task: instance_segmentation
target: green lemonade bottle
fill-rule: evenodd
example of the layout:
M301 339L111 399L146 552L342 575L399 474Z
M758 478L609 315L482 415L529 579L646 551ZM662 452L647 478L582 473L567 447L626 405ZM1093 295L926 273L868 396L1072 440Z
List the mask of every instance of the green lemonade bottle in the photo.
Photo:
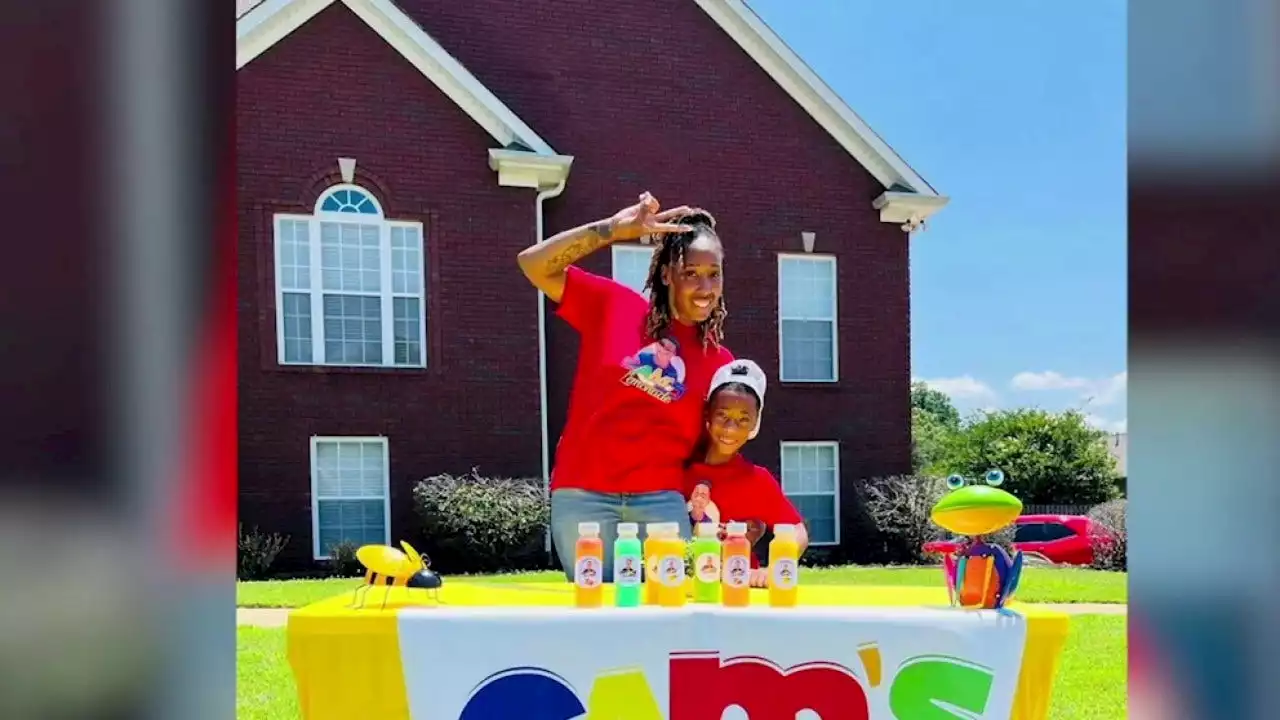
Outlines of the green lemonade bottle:
M614 545L614 569L615 603L617 607L636 607L641 604L642 596L641 577L644 560L641 543L638 537L639 528L637 523L619 523L617 527L618 537Z
M718 526L714 523L698 523L696 527L696 537L693 543L692 551L694 566L694 603L716 603L720 602L721 580L721 544L718 538Z

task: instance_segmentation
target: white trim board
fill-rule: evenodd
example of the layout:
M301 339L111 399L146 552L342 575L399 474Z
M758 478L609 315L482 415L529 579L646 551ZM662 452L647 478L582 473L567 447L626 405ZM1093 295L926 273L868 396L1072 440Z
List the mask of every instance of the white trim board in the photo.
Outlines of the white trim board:
M519 143L537 155L550 156L557 155L549 144L538 135L408 16L391 0L265 0L237 20L236 68L241 69L336 1L344 5L376 32L504 147Z
M902 186L919 195L939 197L937 192L917 173L808 67L800 57L741 0L694 0L698 5L810 115L887 189Z

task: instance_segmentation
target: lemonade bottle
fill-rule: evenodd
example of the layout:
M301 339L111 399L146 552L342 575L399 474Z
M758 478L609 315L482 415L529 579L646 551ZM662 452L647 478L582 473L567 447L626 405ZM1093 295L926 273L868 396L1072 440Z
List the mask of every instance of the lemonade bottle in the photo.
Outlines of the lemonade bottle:
M644 580L644 599L646 604L657 605L660 585L658 569L658 546L660 542L663 528L663 523L647 523L645 527L646 536L643 545L643 553L645 565Z
M641 604L641 572L644 562L641 542L637 538L639 528L637 523L619 523L617 527L618 531L618 538L614 546L614 568L615 604L619 607L634 607Z
M678 523L665 523L656 549L658 556L658 577L660 581L658 593L658 604L665 607L680 607L686 604L685 583L685 540L680 537Z
M711 523L699 523L696 527L696 538L693 543L694 581L694 601L698 603L715 603L720 601L721 567L721 544L718 538L718 525Z
M600 535L600 525L596 522L583 522L578 524L579 536L575 549L574 583L575 587L575 603L577 607L588 608L601 607L603 600L603 545Z
M774 537L769 546L769 602L772 607L794 607L797 603L797 597L799 548L796 538L796 527L790 524L779 524L774 526Z
M750 558L751 546L746 537L747 524L740 522L730 522L726 528L726 539L723 545L722 605L730 607L747 607L750 603L750 581L751 565Z

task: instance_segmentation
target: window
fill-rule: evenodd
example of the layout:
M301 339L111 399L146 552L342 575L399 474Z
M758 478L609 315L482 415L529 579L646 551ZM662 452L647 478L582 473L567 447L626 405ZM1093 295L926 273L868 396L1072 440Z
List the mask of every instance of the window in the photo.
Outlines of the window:
M333 545L346 541L359 545L389 543L389 472L387 439L382 437L313 437L311 441L312 521L313 552L316 559L328 558Z
M808 524L811 546L839 544L839 458L837 442L781 442L781 484L784 493L796 507Z
M1014 542L1020 543L1035 542L1050 542L1075 536L1075 532L1067 526L1059 523L1050 523L1034 522L1032 523L1023 523L1016 526L1014 538Z
M425 314L423 229L421 223L387 221L374 197L356 186L339 185L320 196L313 216L276 215L275 224L278 360L282 364L425 367Z
M648 298L648 294L644 289L653 255L657 247L642 245L612 245L612 275L613 279L623 285L633 289Z
M780 379L785 382L833 382L838 380L838 354L836 334L836 262L834 257L806 255L779 255L779 329Z

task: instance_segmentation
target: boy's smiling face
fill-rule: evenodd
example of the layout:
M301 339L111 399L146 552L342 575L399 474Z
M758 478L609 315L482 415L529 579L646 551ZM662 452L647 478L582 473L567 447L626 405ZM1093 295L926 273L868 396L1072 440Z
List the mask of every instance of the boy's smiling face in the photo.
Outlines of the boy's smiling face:
M751 393L734 388L724 388L713 397L706 410L706 426L712 447L717 453L727 456L735 454L746 442L757 421L759 410L756 399Z

